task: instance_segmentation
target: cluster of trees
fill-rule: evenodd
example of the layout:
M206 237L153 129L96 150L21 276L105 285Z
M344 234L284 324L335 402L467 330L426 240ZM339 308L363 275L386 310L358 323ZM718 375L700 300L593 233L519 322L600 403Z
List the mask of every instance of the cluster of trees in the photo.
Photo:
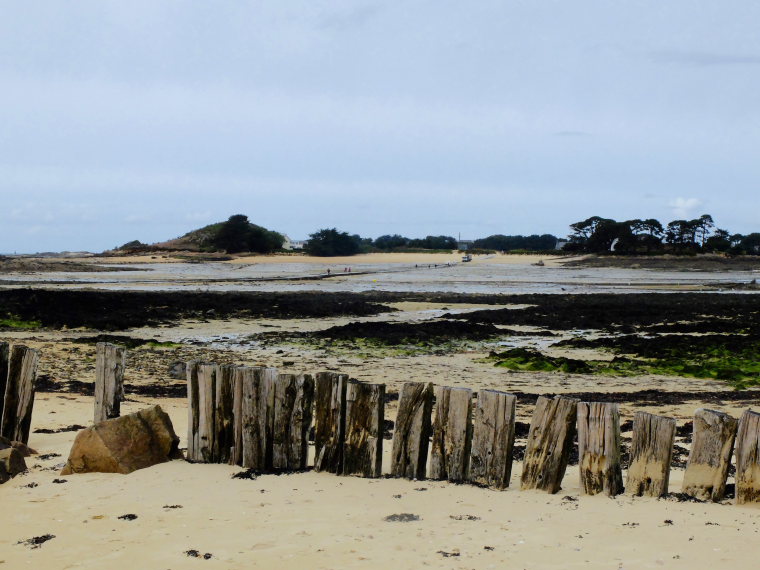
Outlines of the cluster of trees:
M731 234L728 230L717 228L711 215L705 214L697 218L690 220L675 220L664 226L656 219L636 219L619 222L615 220L595 216L570 225L572 232L565 250L601 253L613 251L620 254L651 253L696 253L723 252L735 254L760 254L760 232L747 235Z
M230 216L227 221L220 224L218 228L209 239L210 245L215 248L231 253L245 252L268 253L281 249L284 242L284 236L280 234L249 222L248 217L241 214Z
M502 251L525 250L536 251L555 250L558 239L556 236L549 234L524 236L520 235L505 235L498 234L475 240L472 247L479 249L488 249Z
M372 241L372 247L377 250L384 251L411 249L446 250L453 250L458 248L458 243L455 237L442 235L436 236L427 236L423 238L412 239L396 234L392 235L383 235Z

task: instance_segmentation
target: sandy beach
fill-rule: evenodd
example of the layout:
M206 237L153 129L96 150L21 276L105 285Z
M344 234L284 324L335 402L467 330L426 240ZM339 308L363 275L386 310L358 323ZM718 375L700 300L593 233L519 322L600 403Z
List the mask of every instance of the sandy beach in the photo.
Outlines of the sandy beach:
M57 568L193 568L200 564L216 568L376 568L380 567L415 568L426 566L441 568L674 568L749 567L753 562L751 544L757 534L760 512L757 508L720 504L690 503L623 496L613 499L580 495L577 467L569 467L561 491L556 496L534 491L519 491L520 464L516 462L510 489L501 492L441 482L350 478L310 472L287 475L263 475L254 480L231 479L241 468L222 465L196 465L177 460L127 475L105 474L57 476L76 432L34 434L29 443L45 456L29 458L30 472L0 487L4 515L0 524L0 562L9 568L34 567ZM35 428L55 429L86 421L92 415L92 398L59 394L40 394L35 411ZM182 399L139 398L125 402L124 413L158 403L168 412L184 443L187 407ZM47 534L56 536L36 550L16 542ZM670 488L679 489L683 470L672 471ZM393 515L414 515L410 522L393 522ZM385 441L385 467L391 442ZM119 519L128 513L138 516L133 520ZM187 551L197 551L201 558L189 557Z
M663 499L582 495L577 460L571 461L558 494L518 490L522 461L516 456L509 490L501 491L429 480L365 479L310 472L232 479L242 468L174 461L124 475L105 474L59 475L79 427L92 423L95 337L106 333L134 344L127 357L125 414L159 403L170 416L183 448L187 445L187 406L184 381L169 371L178 362L195 361L274 366L287 373L341 371L360 381L386 384L385 419L393 426L399 404L395 396L405 381L423 381L445 386L506 390L517 395L518 451L525 448L525 434L539 394L565 394L594 401L619 402L625 447L630 445L632 415L640 410L676 418L679 427L670 479L670 493L679 493L691 439L690 422L696 409L704 406L737 416L760 402L759 390L736 391L724 380L652 373L618 375L514 370L493 365L491 352L523 346L550 356L610 360L614 355L600 348L556 344L563 340L599 338L629 324L631 302L620 296L470 296L464 295L291 293L273 297L267 293L225 294L155 293L37 290L30 305L24 293L2 292L4 301L22 316L42 303L55 325L3 331L0 338L40 349L39 376L44 382L37 395L29 444L40 453L27 459L28 472L0 486L4 515L0 521L0 566L58 568L193 568L199 565L221 568L375 568L393 566L400 568L702 568L750 565L760 516L757 506L736 506L732 497L718 504L685 501L676 494ZM669 329L687 326L680 315L691 314L695 302L702 300L703 330L721 330L725 311L736 311L736 327L754 326L753 315L751 301L747 295L660 296L653 294L630 297L641 309L631 322L665 329L661 338L679 336ZM329 331L349 331L365 325L402 328L410 339L322 338ZM477 333L489 320L498 323L490 337L454 339L434 336L436 323ZM384 440L384 473L389 472L391 439ZM34 549L23 541L47 535L55 536ZM117 330L103 331L92 323L111 323Z

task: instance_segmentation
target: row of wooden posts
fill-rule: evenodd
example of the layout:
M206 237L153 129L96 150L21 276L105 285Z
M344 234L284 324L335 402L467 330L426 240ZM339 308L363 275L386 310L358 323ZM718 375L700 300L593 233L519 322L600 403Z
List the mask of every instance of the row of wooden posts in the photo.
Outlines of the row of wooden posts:
M342 475L381 477L385 386L350 381L346 374L323 372L312 375L279 374L275 368L189 363L187 367L189 412L187 457L191 461L234 464L261 471L306 469L310 428L314 419L314 469ZM638 411L634 418L630 460L624 488L622 471L620 421L617 403L586 402L559 396L552 398L540 396L531 421L521 477L521 488L559 492L577 432L581 488L587 494L663 496L667 495L676 424L673 419ZM510 484L515 433L516 395L494 390L480 390L474 407L472 390L409 381L401 389L392 445L390 476L469 482L501 490ZM683 492L703 500L723 500L736 439L736 503L760 502L760 415L747 409L739 421L724 413L700 408L695 415L692 447L684 478Z
M261 471L306 469L308 462L308 443L313 421L315 450L314 469L342 475L378 477L382 474L385 385L350 381L348 375L329 372L307 375L279 374L276 368L191 363L187 363L188 410L188 459L192 461L235 464ZM619 409L616 403L586 402L560 396L553 398L539 396L528 433L521 479L521 489L541 489L555 494L560 488L577 432L581 489L586 493L614 496L626 491L635 495L662 496L667 493L676 426L675 419L642 412L635 413L627 479L623 486ZM409 381L401 389L392 445L390 476L470 482L502 490L510 485L515 431L516 395L494 390L479 390L474 407L472 390ZM699 408L694 416L692 445L681 491L697 498L716 501L723 500L735 442L737 503L760 502L760 414L747 409L739 420L721 412ZM35 349L0 342L0 436L28 444L39 352ZM97 343L94 422L119 417L124 391L123 384L126 350L118 345Z
M34 394L37 368L39 360L39 352L22 345L10 345L5 342L0 342L0 435L12 441L19 441L27 444L29 438L34 400Z

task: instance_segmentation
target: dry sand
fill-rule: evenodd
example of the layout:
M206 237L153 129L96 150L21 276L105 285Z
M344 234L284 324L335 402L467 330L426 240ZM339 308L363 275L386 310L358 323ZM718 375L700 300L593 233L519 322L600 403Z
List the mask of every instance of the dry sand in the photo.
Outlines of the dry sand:
M520 464L516 463L511 488L502 492L440 482L349 478L313 473L262 476L255 480L230 479L240 468L221 465L195 465L178 460L127 475L93 474L66 476L65 482L54 483L76 433L67 432L56 434L33 434L30 444L44 454L57 453L62 457L28 459L31 470L0 487L3 515L0 521L0 565L9 568L278 568L282 569L385 568L627 568L754 568L754 551L760 520L760 509L724 504L700 504L628 497L610 498L580 496L577 468L570 467L558 495L518 491ZM41 394L35 408L34 427L55 428L85 422L92 416L92 398L59 394ZM158 401L169 414L184 444L186 409L184 400L164 399ZM16 542L47 534L56 536L36 550ZM151 399L138 398L125 404L123 412L132 412L157 402ZM407 513L420 518L410 522L387 522L385 517ZM671 489L679 489L683 471L673 470ZM207 560L187 556L189 550L212 554ZM390 441L385 441L385 461L387 469ZM134 521L118 519L125 514L138 515Z

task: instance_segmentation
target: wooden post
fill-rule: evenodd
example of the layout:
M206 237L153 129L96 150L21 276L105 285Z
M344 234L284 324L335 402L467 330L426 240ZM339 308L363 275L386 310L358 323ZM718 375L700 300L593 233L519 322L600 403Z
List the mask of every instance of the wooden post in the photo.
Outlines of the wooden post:
M214 399L214 437L211 457L211 461L215 463L229 463L231 452L234 443L233 393L233 378L235 366L231 365L216 365L216 377Z
M411 479L424 479L426 475L426 469L429 441L432 434L432 427L431 418L434 392L432 383L409 382L404 384L401 390L393 438L391 462L391 475L395 477L405 477Z
M511 474L514 439L516 396L504 392L486 389L478 391L477 404L473 416L473 431L468 480L497 489L508 488Z
M602 492L611 497L624 492L620 452L621 443L619 409L616 403L580 402L577 409L577 420L580 476L581 486L586 494L594 495Z
M342 474L366 477L380 477L382 473L382 460L385 384L369 384L354 382L349 382L346 389L345 436L343 451L343 463Z
M2 410L3 412L6 384L8 375L9 357L9 344L6 342L0 342L0 420L2 417Z
M558 396L552 399L542 396L537 399L536 407L529 430L521 480L521 489L538 489L553 493L559 492L567 465L575 432L577 404L579 400Z
M305 469L307 465L308 451L308 436L312 418L312 408L314 397L314 381L311 375L304 375L280 374L275 384L274 397L273 454L273 469L297 470Z
M278 376L277 369L271 368L256 367L242 369L242 461L243 467L256 469L264 472L272 469L273 447L274 389L275 382Z
M232 411L233 415L233 444L230 456L229 464L242 466L243 460L243 412L243 385L244 369L240 367L236 367L233 372L232 384L233 386L233 407Z
M120 404L123 399L124 393L123 381L126 359L126 351L125 347L108 343L98 342L96 346L96 377L94 393L95 398L94 411L94 422L97 423L120 416Z
M187 390L188 398L188 422L187 451L186 456L189 461L202 461L203 457L200 453L200 436L199 432L200 416L199 388L198 377L198 371L200 363L196 361L186 363Z
M3 405L2 420L0 424L0 435L14 441L19 441L27 445L29 437L34 399L36 375L39 358L39 352L22 345L14 345L10 352L7 380Z
M345 436L346 388L348 381L348 375L327 372L316 373L315 394L315 460L314 467L315 471L324 471L337 474L342 474L344 440Z
M723 499L725 492L726 482L730 465L738 423L736 419L727 414L707 409L698 409L695 414L692 444L683 482L682 491L687 494L703 500L719 501Z
M644 412L637 412L634 417L630 462L626 483L626 492L633 495L642 496L660 497L668 494L668 485L675 433L676 420L672 418L654 415Z
M760 502L760 414L751 410L745 410L739 422L738 431L736 439L736 503L740 504Z
M464 388L439 387L435 387L436 413L433 429L430 478L440 480L465 481L467 476L472 433L471 419L472 413L472 390Z
M197 450L199 456L198 460L207 463L213 462L213 451L215 443L215 422L217 367L215 364L207 364L203 363L198 366L197 374L198 382L198 397L199 419L198 427L199 441L199 446Z

